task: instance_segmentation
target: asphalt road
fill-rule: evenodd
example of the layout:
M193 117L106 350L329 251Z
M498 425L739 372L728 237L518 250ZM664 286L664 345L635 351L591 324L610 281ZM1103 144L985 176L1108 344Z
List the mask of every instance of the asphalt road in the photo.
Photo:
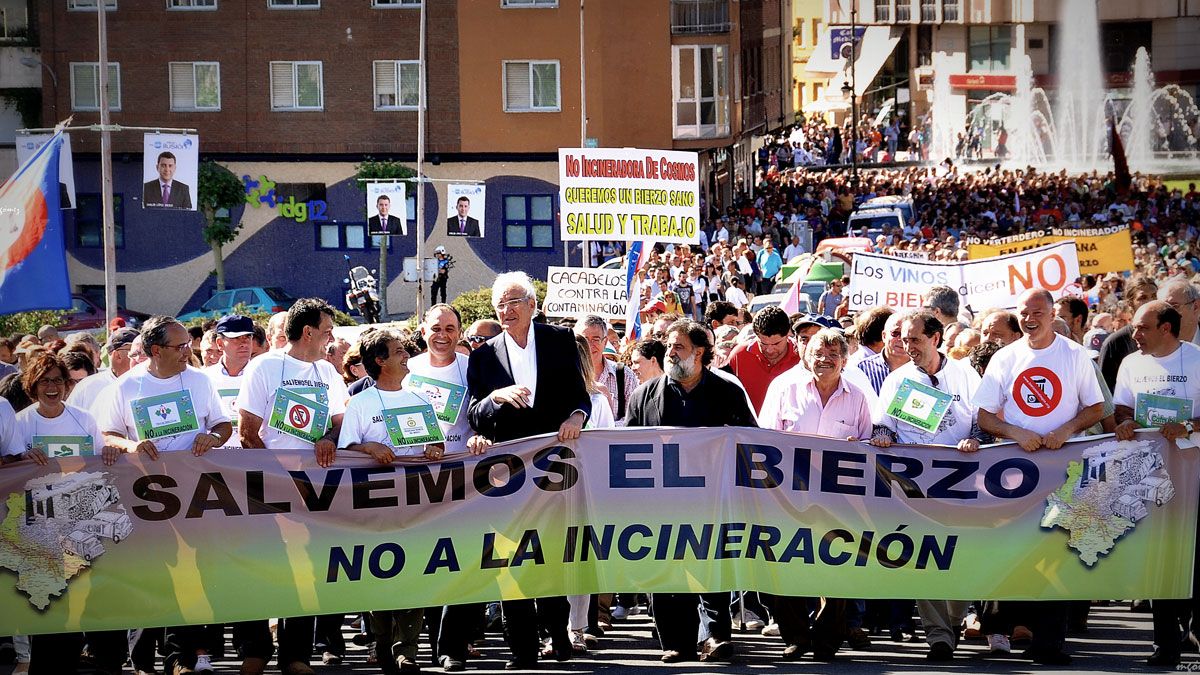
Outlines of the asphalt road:
M735 631L738 654L730 665L690 663L665 665L658 662L659 650L652 634L652 625L647 616L639 615L618 623L588 655L565 663L545 662L536 673L713 672L761 675L765 672L796 673L910 673L933 672L989 673L1029 673L1051 671L1070 673L1162 672L1144 664L1150 653L1151 629L1149 613L1131 613L1126 602L1104 607L1092 607L1088 632L1070 637L1068 648L1075 662L1066 668L1034 667L1030 662L1017 658L1002 659L982 658L988 649L982 640L964 642L951 663L932 665L925 658L925 643L892 643L886 636L874 636L872 651L847 651L844 647L833 664L813 662L810 657L789 664L778 660L783 644L776 638ZM468 663L468 672L504 672L503 665L508 656L500 634L489 634L480 649L483 656ZM343 664L335 667L313 665L319 675L345 675L380 672L377 666L367 664L367 649L349 644ZM238 673L238 664L231 660L217 661L216 673ZM419 661L426 672L440 673L442 669L429 666L429 650L423 645ZM1183 671L1191 661L1193 671L1200 671L1200 654L1185 654ZM0 665L0 675L9 675L12 667ZM353 632L348 625L345 629L348 641Z

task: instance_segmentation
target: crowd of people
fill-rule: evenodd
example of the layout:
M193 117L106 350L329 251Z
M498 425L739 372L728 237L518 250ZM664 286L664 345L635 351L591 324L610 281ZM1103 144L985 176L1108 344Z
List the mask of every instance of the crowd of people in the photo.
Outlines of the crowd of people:
M790 315L771 305L752 315L728 300L710 298L700 314L692 304L651 310L641 340L625 340L604 318L588 315L556 326L540 319L533 282L524 272L499 274L491 290L495 317L464 327L454 306L435 304L422 317L417 331L368 327L353 344L333 338L333 308L321 300L303 299L262 326L235 314L190 331L171 317L153 317L138 330L114 327L102 348L85 332L60 339L49 326L14 343L0 340L0 360L16 360L0 383L0 427L6 463L50 461L36 434L79 437L80 454L97 454L109 465L137 453L153 462L163 452L243 448L305 450L324 468L356 452L386 464L401 456L437 461L448 455L485 453L495 443L548 432L569 443L584 430L616 426L761 427L887 446L894 443L950 445L967 454L992 441L1010 440L1031 453L1059 448L1071 436L1109 431L1124 439L1148 422L1135 413L1140 394L1175 397L1200 411L1200 288L1177 276L1160 283L1148 276L1126 280L1111 291L1119 310L1098 321L1084 300L1033 290L1022 296L1015 312L997 308L971 317L952 288L933 287L919 312L877 307L839 321L819 313ZM16 640L22 660L40 672L73 673L83 644L101 667L117 673L128 657L139 674L157 672L156 652L162 652L165 673L210 672L213 654L223 652L226 628L245 673L261 673L274 654L284 673L310 673L313 658L332 665L344 656L343 615L263 620L220 626L184 626L103 633L42 635ZM832 660L844 646L870 648L870 607L862 600L730 593L666 594L647 591L664 662L726 662L735 651L731 626L757 625L781 640L780 658ZM1031 639L1027 657L1046 666L1070 663L1064 648L1066 631L1086 627L1088 602L991 602L984 598L974 603L930 599L879 601L891 639L914 640L918 615L932 662L952 660L966 629L976 631L997 655L1010 651L1014 639ZM565 660L585 654L639 599L626 593L507 601L499 604L512 669L533 668L543 659ZM375 660L385 672L416 672L419 642L425 634L435 663L447 672L463 671L490 610L483 605L452 605L441 608L367 612L360 625ZM430 401L411 374L468 388L469 402L452 421L439 420L446 441L415 446L398 444L383 422L384 411ZM935 388L956 400L936 429L919 428L885 415L886 405L906 378ZM1190 627L1191 603L1154 600L1155 665L1176 665ZM196 417L187 430L151 439L133 409L147 396L190 396ZM1052 415L1033 415L1012 399L1013 378L1035 366L1061 374L1063 394ZM266 422L278 398L306 401L328 420L323 429L307 430ZM1159 421L1162 435L1173 440L1192 433L1200 419ZM706 270L682 253L659 261L660 269L670 264ZM537 377L551 367L556 377Z

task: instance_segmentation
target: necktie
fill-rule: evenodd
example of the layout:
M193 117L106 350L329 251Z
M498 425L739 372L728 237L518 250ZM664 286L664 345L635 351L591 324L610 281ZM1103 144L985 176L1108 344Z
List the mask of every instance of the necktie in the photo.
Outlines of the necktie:
M460 233L466 234L465 233L465 218L460 218Z
M165 205L170 204L170 186L167 184L162 184L162 203Z

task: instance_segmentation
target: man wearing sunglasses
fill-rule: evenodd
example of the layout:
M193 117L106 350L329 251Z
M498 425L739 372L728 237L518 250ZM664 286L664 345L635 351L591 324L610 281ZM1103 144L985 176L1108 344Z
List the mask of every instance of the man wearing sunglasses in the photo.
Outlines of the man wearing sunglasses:
M72 390L68 398L70 404L81 409L90 410L100 393L131 368L129 353L133 342L138 336L137 330L130 328L119 328L111 333L104 349L109 356L110 368L96 373L81 380Z
M943 336L943 326L931 311L917 311L901 315L898 320L901 342L910 361L890 373L883 382L873 412L873 432L870 444L886 449L894 443L955 446L962 452L976 452L984 436L977 427L975 409L970 405L982 378L966 361L950 359L939 351ZM969 603L965 601L917 600L918 612L925 627L926 639L930 646L927 658L932 661L947 661L952 659L957 640L958 627ZM944 415L934 424L911 422L893 415L897 410L893 404L917 385L925 385L950 397L951 401Z

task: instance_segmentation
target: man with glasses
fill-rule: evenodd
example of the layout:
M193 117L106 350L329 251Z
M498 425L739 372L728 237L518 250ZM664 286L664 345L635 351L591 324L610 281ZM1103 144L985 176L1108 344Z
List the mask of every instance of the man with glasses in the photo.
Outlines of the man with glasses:
M107 444L127 453L140 453L155 461L161 452L190 451L197 457L225 443L232 434L231 422L211 381L203 372L188 366L192 352L190 335L184 326L171 317L155 316L144 324L141 336L143 346L149 357L148 366L130 371L114 383L104 398L105 408L96 418ZM203 650L204 634L201 626L167 627L164 640L164 668L167 672L186 673L212 670L207 653Z
M466 339L470 345L470 349L473 351L493 337L499 335L502 331L501 325L496 321L492 319L479 319L472 323L465 333Z
M604 357L604 350L608 343L607 339L609 328L607 321L598 315L587 315L577 322L574 328L575 334L584 337L588 342L591 361L596 380L606 388L610 406L620 426L624 417L628 396L638 385L637 375L631 370Z
M1183 342L1200 346L1200 287L1185 280L1177 278L1167 282L1158 290L1157 299L1165 302L1173 309L1180 314L1181 320L1178 338Z
M939 351L943 335L942 325L930 311L920 311L900 315L899 322L902 343L910 361L887 376L879 392L879 400L873 410L873 432L870 444L886 449L894 443L955 446L962 452L976 452L983 435L978 429L971 404L981 379L968 362L948 358ZM958 628L969 604L965 601L937 600L918 600L917 605L930 647L927 658L932 661L947 661L952 659L958 636ZM889 412L903 392L908 392L920 385L926 385L950 397L950 403L944 416L933 425L922 426L893 417ZM909 600L903 606L906 613L902 620L909 620L912 604Z
M843 287L843 281L839 279L835 279L830 282L829 289L822 293L818 300L818 313L828 317L835 317L837 308L842 303L843 299L842 291Z
M121 328L111 333L105 346L109 358L110 368L85 378L76 385L67 400L70 404L81 409L90 410L102 391L130 369L131 365L129 357L130 348L138 333L134 328Z
M467 371L470 404L468 412L470 423L476 433L496 443L554 431L561 442L577 439L591 412L590 398L584 381L574 336L568 329L532 322L538 306L532 279L522 271L500 274L492 286L492 301L503 332L472 352ZM551 636L551 654L558 660L569 660L572 650L567 628L569 607L566 597L502 602L506 638L513 657L506 667L510 669L536 667L539 653L538 624L547 627Z
M865 374L873 392L878 394L886 378L895 370L910 362L910 358L904 347L901 335L900 314L892 314L887 319L883 328L883 349L878 353L863 359L857 365L858 370Z
M247 317L239 315L229 315L221 318L212 332L215 336L214 343L221 356L216 362L204 369L205 374L212 380L224 407L234 423L236 429L237 412L236 399L241 389L243 377L251 356L254 327L252 320ZM240 447L240 439L235 436L228 440L228 447Z

